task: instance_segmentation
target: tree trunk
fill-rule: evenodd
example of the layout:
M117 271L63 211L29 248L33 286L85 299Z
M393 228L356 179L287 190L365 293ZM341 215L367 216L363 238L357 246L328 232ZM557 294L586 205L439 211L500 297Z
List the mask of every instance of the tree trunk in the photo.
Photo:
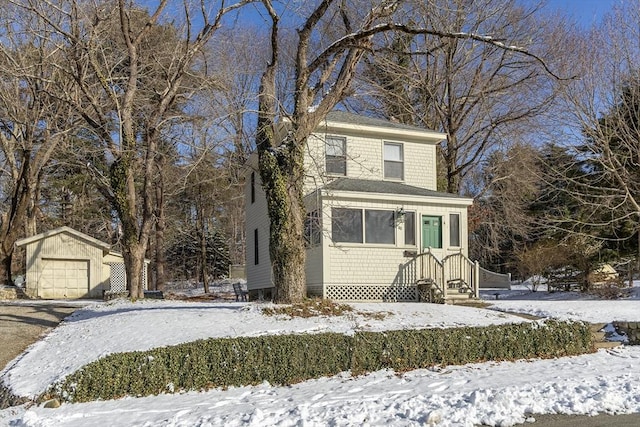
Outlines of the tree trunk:
M279 303L292 303L302 301L306 295L305 264L305 250L303 234L304 221L303 216L305 211L303 203L303 145L294 141L286 141L276 150L261 150L259 158L261 178L266 197L270 222L270 230L269 249L274 283L276 284L274 302ZM262 146L274 144L274 141L262 141ZM262 134L260 138L270 138L269 134Z
M164 291L166 282L165 268L166 264L165 235L166 225L164 203L164 189L162 171L160 171L160 175L156 189L156 213L155 236L156 267L155 290ZM162 169L161 164L159 169Z
M30 184L29 161L25 160L19 178L16 183L9 208L9 212L3 214L0 226L0 263L3 269L7 284L12 284L12 262L15 243L25 224L27 212L28 204L32 196L32 187Z
M8 285L13 285L12 274L12 258L13 252L6 253L3 249L1 252L2 262L2 267L4 270L6 281L5 283Z
M150 232L153 226L150 218L151 210L147 208L143 210L142 218L138 218L136 206L136 191L131 158L125 155L114 161L110 169L110 178L114 196L114 204L121 222L123 231L123 253L127 278L127 288L132 299L144 298L144 291L141 280L141 276ZM143 192L146 198L144 202L148 204L151 195L146 193L149 189L145 186Z
M443 156L446 166L446 176L447 180L446 187L446 192L453 194L458 194L460 185L460 175L457 169L458 158L458 148L457 150L458 140L455 134L449 134L446 141L447 146L446 150L443 150Z
M142 281L142 277L144 265L144 256L145 248L139 244L135 244L130 248L130 252L125 250L123 254L125 263L125 267L127 274L127 288L132 299L139 299L144 298L144 289Z
M284 200L277 202L278 196L272 194L271 203L282 203L281 206L287 206L283 213L278 213L279 221L272 222L270 233L270 254L274 279L280 285L276 290L275 303L289 303L298 302L304 299L306 294L305 256L306 256L303 234L303 224L302 215L304 208L301 204L301 198L296 190L297 184L289 182L290 190ZM292 208L294 206L299 208Z
M202 221L200 233L200 254L201 264L200 269L201 273L201 277L203 284L205 294L210 293L208 276L207 259L207 255L206 234L204 228L204 221Z
M198 240L199 262L197 268L197 273L203 284L205 294L209 294L209 287L207 263L207 247L206 240L207 236L206 229L206 221L205 217L206 215L205 204L201 197L197 197L197 204L196 231ZM204 190L200 182L198 185L199 195L204 195Z

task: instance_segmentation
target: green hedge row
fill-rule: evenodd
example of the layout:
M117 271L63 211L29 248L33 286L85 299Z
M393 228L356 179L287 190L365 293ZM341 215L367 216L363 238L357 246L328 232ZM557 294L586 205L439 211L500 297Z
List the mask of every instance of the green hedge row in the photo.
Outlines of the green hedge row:
M511 324L488 327L464 327L452 329L433 329L394 331L380 333L364 332L356 334L351 369L354 375L389 368L400 371L430 367L436 365L455 365L478 362L537 358L548 358L580 354L593 351L592 337L588 325L580 322L562 322L550 320L543 323L531 323Z
M64 401L81 402L130 396L142 396L183 391L258 384L266 381L274 385L285 385L351 370L354 375L390 368L400 372L437 365L461 364L491 360L512 360L539 357L544 358L580 354L593 351L592 340L588 325L578 322L547 321L543 323L529 323L484 327L470 327L447 329L406 330L383 332L360 332L350 336L334 333L248 337L203 340L140 352L112 354L87 365L53 387L43 396L42 400L54 397Z

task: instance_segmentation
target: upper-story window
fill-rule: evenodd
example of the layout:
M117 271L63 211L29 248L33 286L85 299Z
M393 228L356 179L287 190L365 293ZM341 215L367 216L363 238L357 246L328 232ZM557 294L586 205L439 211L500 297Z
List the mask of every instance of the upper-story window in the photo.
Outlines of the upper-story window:
M251 203L254 203L255 201L255 184L256 186L255 177L255 172L252 172L250 178L250 197Z
M326 173L333 175L339 175L346 176L346 139L344 138L330 136L326 138L326 153L325 157L326 163Z
M403 148L402 144L396 143L384 142L384 178L402 180L404 179L404 165Z

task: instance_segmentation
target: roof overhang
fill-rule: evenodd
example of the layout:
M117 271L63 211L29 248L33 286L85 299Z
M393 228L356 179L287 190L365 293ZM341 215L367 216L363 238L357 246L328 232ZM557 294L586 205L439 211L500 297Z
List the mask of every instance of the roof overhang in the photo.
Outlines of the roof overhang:
M379 200L387 202L399 203L431 205L441 205L467 207L473 204L473 199L451 195L451 197L443 196L410 195L402 194L397 194L370 192L361 192L319 189L321 198L331 200L360 200L364 201L371 200Z
M446 139L446 134L430 130L408 129L373 126L325 120L316 128L316 132L333 133L348 135L353 135L374 137L384 139L389 139L425 143L436 144Z

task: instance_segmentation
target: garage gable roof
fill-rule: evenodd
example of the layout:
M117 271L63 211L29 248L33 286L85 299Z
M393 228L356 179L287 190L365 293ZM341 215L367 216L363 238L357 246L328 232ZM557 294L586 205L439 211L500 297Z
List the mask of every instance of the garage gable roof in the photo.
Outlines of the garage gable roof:
M110 245L97 239L66 226L64 226L29 237L18 240L15 244L19 247L47 238L63 233L71 235L89 244L102 249L107 253L110 249Z

